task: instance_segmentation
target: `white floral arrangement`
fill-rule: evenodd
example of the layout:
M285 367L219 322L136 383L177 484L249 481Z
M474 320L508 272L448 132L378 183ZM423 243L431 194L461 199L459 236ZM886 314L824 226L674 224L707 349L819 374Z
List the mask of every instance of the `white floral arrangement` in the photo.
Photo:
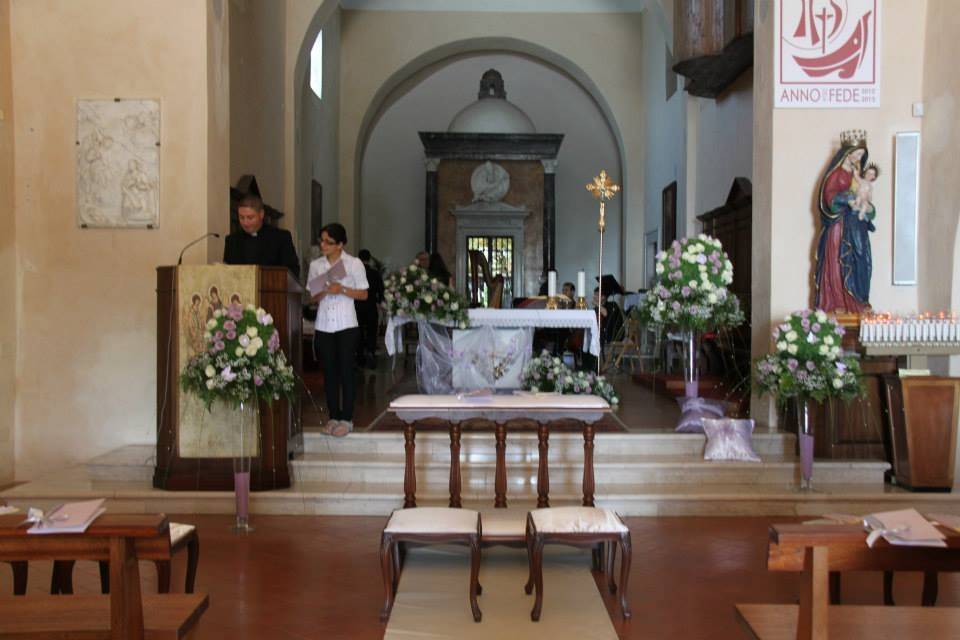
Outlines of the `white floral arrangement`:
M821 310L802 310L791 314L784 322L776 327L772 333L775 351L757 360L755 364L754 379L760 394L769 393L782 403L791 398L805 399L810 398L821 402L830 397L838 397L848 400L864 394L859 363L855 357L844 353L841 346L844 330L835 319Z
M442 323L449 323L462 329L468 327L468 305L466 299L452 288L432 277L422 268L416 264L412 264L407 267L388 276L384 282L384 298L383 307L389 316L401 316L417 320L427 320Z
M733 267L719 240L700 233L697 237L675 240L669 249L660 252L656 259L656 281L639 306L640 320L649 324L687 330L706 330L739 325L744 319L737 297L727 289L733 280Z
M591 372L573 371L557 357L553 356L549 351L543 350L540 355L532 359L525 365L521 381L522 388L534 392L555 392L565 394L592 394L603 398L613 407L619 406L619 397L611 383L602 376L597 376Z
M195 356L188 362L180 376L181 388L199 397L208 409L217 400L233 406L252 399L270 401L279 399L281 395L292 401L294 394L295 378L293 368L280 348L279 335L271 315L261 308L232 304L226 308L216 310L206 326L204 336L206 350Z

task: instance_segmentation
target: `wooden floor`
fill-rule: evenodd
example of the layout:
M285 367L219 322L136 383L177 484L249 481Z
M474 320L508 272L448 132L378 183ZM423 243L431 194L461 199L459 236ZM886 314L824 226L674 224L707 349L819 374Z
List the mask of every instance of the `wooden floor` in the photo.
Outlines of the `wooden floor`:
M210 607L198 627L196 639L251 639L291 640L316 639L380 639L385 629L377 620L382 599L377 550L384 517L348 517L254 516L255 533L238 537L228 530L229 516L173 516L173 520L198 524L202 548L196 588L210 594ZM632 621L624 625L611 598L605 600L621 638L731 639L748 637L735 620L733 603L756 602L793 603L799 599L798 575L770 573L765 570L766 530L771 518L630 518L634 555L629 598L633 613ZM860 604L881 604L880 575L850 574L844 578L844 602ZM894 592L899 604L920 604L920 575L898 574ZM78 562L75 574L75 592L92 593L98 590L98 575L94 562ZM960 576L941 575L940 605L960 606ZM49 586L50 564L31 566L30 593L43 593ZM145 593L155 592L155 574L151 564L141 564ZM174 560L174 591L182 590L185 557ZM11 594L10 571L0 565L0 591ZM522 584L517 585L518 597L522 597Z

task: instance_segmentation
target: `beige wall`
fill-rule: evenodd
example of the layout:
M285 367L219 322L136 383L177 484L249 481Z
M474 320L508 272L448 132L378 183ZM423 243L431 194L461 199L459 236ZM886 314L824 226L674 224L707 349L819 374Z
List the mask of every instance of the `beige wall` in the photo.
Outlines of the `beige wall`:
M927 310L960 309L960 301L951 295L956 279L957 226L960 215L960 128L960 74L956 72L955 57L960 51L960 18L953 3L938 1L929 3L926 24L925 58L922 95L925 111L922 130L921 151L920 231L919 292L920 304Z
M230 181L233 185L243 174L254 174L266 202L283 211L284 141L283 130L284 53L283 42L286 25L284 3L273 0L230 0Z
M155 266L173 263L183 245L207 231L208 182L207 13L213 3L188 0L131 3L125 0L13 0L11 13L15 163L15 212L19 318L16 440L17 478L29 478L57 465L85 459L124 443L154 441L156 378ZM108 98L116 96L158 98L161 102L161 210L158 230L79 230L75 223L75 105L77 98ZM207 259L203 244L190 250L184 262L201 263Z
M811 306L811 275L818 223L814 199L820 175L839 145L840 131L857 127L867 131L871 159L884 171L873 192L877 210L876 233L872 234L873 266L870 303L878 310L904 311L918 308L917 287L895 287L891 283L893 137L898 132L920 129L921 121L911 116L911 104L922 99L923 48L915 45L924 42L927 0L906 3L898 0L885 0L882 6L881 107L876 109L772 109L773 21L772 2L758 2L755 40L754 143L754 271L753 350L755 356L768 351L770 326L795 309Z
M617 177L623 184L624 204L630 213L624 232L626 256L642 250L643 206L643 101L640 81L642 70L639 41L641 30L641 14L539 14L372 12L343 11L341 26L342 64L340 139L340 207L349 235L355 226L355 167L358 138L364 116L379 88L399 70L419 56L435 48L471 38L512 38L544 48L572 62L583 70L609 105L624 142L626 173Z
M11 215L14 205L13 177L14 173L13 120L11 81L10 20L10 0L0 0L0 211L8 212L4 233L0 235L0 326L5 327L0 337L0 487L14 479L14 446L17 316L16 222Z

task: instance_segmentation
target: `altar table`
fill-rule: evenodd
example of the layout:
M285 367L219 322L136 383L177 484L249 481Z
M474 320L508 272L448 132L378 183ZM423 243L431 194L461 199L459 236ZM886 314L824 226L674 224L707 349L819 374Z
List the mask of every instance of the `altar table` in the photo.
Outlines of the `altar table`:
M404 508L416 507L416 478L414 461L416 421L430 418L438 418L449 422L451 460L449 486L450 492L450 507L461 507L460 440L460 422L477 417L495 422L496 454L495 491L495 508L505 508L507 480L505 460L507 421L520 418L532 419L538 422L538 452L537 508L549 507L549 484L548 453L549 423L556 420L573 419L582 422L584 439L583 506L594 506L594 467L593 463L594 433L593 424L611 412L609 404L602 398L592 395L564 395L552 393L538 394L464 396L450 395L407 395L399 397L390 403L389 410L405 423L404 429L405 449Z
M587 352L596 356L600 355L599 328L595 311L587 309L565 310L525 309L498 309L479 308L468 310L469 324L470 328L488 326L498 328L557 328L580 329L585 330L584 343ZM385 344L389 356L403 351L401 326L415 319L403 316L393 316L388 319L385 335ZM451 326L451 323L436 323Z

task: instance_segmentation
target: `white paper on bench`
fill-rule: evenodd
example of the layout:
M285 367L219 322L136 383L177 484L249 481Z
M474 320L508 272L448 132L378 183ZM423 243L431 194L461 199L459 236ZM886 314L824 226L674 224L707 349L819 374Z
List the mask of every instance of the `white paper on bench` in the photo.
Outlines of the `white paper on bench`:
M48 534L83 533L97 517L105 512L104 499L93 500L63 504L49 513L44 514L43 518L27 531L28 534Z

